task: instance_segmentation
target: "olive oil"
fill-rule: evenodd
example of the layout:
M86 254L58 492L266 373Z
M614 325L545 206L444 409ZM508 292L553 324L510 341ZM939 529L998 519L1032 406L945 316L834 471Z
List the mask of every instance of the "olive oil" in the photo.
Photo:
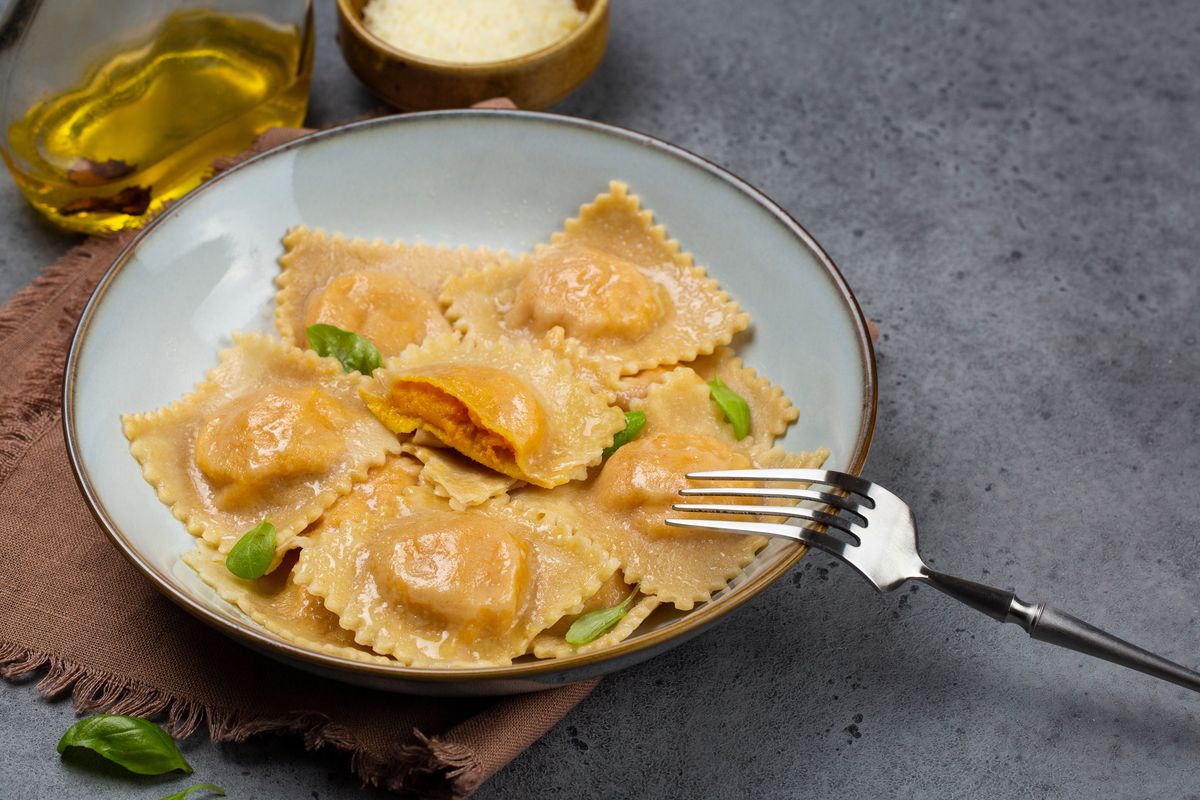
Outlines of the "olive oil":
M8 162L20 190L37 209L62 227L85 232L113 231L139 225L145 217L198 185L217 157L239 152L270 126L299 126L306 111L312 64L311 26L274 26L261 19L200 10L175 13L166 18L151 38L126 49L90 69L77 88L41 100L10 126Z

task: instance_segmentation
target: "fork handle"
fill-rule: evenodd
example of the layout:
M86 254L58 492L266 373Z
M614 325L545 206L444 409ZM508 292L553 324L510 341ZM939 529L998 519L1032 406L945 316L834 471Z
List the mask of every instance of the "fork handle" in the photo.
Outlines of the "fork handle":
M1032 638L1047 642L1121 665L1176 684L1200 693L1200 673L1189 669L1119 638L1058 609L1039 602L1034 608L1033 620L1026 629Z
M1022 601L1014 593L926 568L921 576L924 582L999 621L1018 624L1034 639L1050 643L1130 668L1200 693L1200 673L1184 667L1108 633L1073 616L1043 603L1031 604Z

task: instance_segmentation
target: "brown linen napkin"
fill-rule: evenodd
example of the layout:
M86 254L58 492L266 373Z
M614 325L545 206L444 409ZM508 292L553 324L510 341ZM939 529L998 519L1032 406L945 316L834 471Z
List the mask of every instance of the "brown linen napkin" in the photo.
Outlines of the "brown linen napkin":
M71 694L78 713L102 711L162 718L172 734L184 738L204 723L214 741L240 741L261 731L301 734L308 749L331 745L351 753L353 770L367 783L424 797L463 798L545 733L594 688L595 680L516 698L426 699L366 690L311 676L259 655L226 638L171 604L110 546L79 495L70 472L61 427L62 372L71 335L94 286L133 233L108 238L91 237L48 268L0 310L0 620L0 675L14 681L42 675L36 687L49 699ZM218 169L306 132L278 128L267 133L246 153L217 165Z

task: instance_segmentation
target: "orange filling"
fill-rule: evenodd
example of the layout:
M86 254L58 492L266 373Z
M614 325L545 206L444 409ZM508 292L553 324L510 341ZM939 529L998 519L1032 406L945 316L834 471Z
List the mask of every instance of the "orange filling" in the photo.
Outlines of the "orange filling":
M529 387L503 370L480 365L434 364L409 370L402 374L383 379L387 394L378 395L368 388L360 393L368 407L389 429L397 433L408 433L422 428L469 458L499 472L521 480L533 480L528 474L530 461L543 439L545 424L539 398Z
M390 429L398 433L409 433L419 428L429 431L446 444L474 460L502 473L518 477L522 474L517 463L514 444L494 431L487 429L464 403L441 389L425 383L398 381L392 387L389 399L390 407L382 410L372 409Z

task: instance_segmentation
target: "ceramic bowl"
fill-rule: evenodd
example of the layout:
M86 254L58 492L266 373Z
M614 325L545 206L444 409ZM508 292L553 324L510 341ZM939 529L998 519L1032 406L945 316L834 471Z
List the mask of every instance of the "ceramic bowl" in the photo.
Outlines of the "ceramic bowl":
M156 409L188 393L229 343L233 329L273 332L274 283L283 232L300 224L355 236L524 250L545 239L613 179L622 179L753 317L753 331L736 342L746 360L784 388L802 412L783 443L792 449L830 448L829 467L857 473L865 459L875 418L874 358L864 319L845 281L817 242L779 207L739 178L677 147L627 130L578 119L526 112L451 111L375 119L317 133L257 156L214 178L172 206L134 239L99 284L81 319L69 354L64 391L64 423L70 457L84 497L114 545L167 596L192 614L252 648L309 671L374 687L425 694L473 694L530 691L606 673L644 660L702 632L786 572L804 554L801 546L777 541L769 546L722 593L688 613L655 616L632 638L608 650L561 659L466 670L415 669L369 664L305 650L266 631L219 597L179 560L195 542L145 482L123 436L120 414Z
M348 66L371 91L386 102L402 110L462 108L492 97L508 97L521 109L540 110L560 101L581 84L598 66L606 50L609 22L609 0L575 0L577 7L587 15L581 25L565 38L541 50L507 60L479 63L463 63L437 60L400 50L369 32L362 22L362 10L368 0L337 0L338 18L338 40Z

